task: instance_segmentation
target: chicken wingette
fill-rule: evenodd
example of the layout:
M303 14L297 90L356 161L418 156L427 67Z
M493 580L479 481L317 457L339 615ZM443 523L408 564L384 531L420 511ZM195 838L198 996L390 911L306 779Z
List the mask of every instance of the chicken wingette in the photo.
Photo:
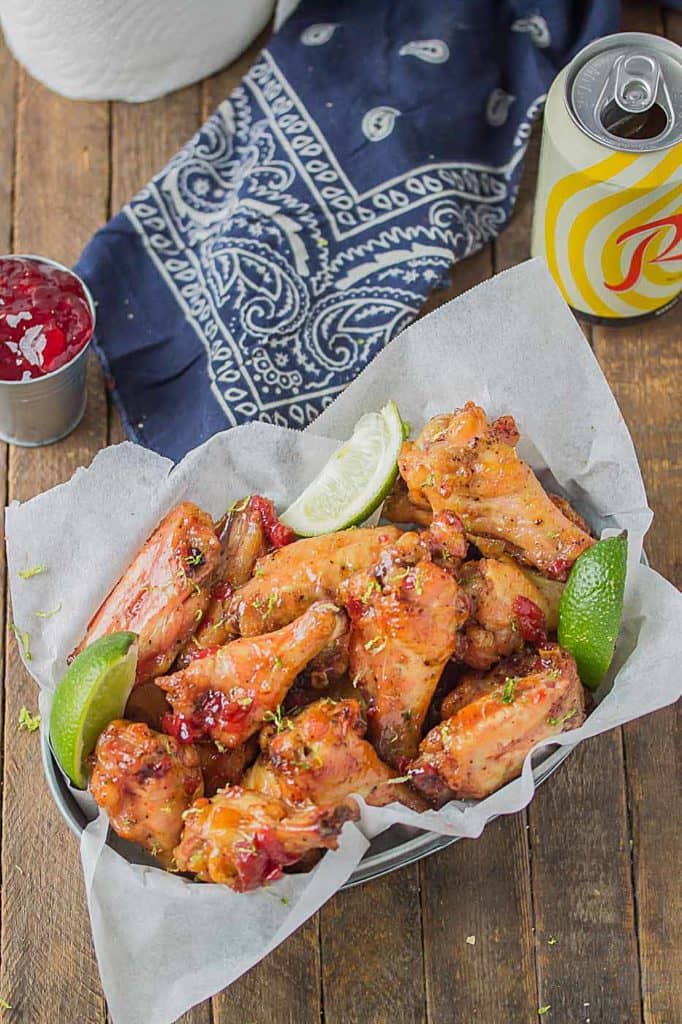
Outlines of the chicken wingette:
M105 600L89 624L85 637L73 653L74 656L99 637L118 631L132 631L140 636L136 683L140 684L168 671L184 643L193 633L208 604L213 579L221 554L221 547L212 518L191 502L183 502L169 512L143 546L131 564Z
M278 797L289 804L330 804L340 802L352 793L363 796L369 804L378 806L398 801L416 809L424 809L424 801L403 783L395 780L395 772L380 760L373 747L364 737L366 729L358 700L335 701L324 698L309 705L293 716L278 715L272 725L261 734L262 753L244 777L244 786L267 795Z
M420 745L419 755L409 769L409 776L414 786L440 804L450 797L482 799L520 774L525 757L537 742L581 725L585 717L585 697L573 657L556 645L540 649L533 658L531 670L525 675L506 675L504 663L487 677L477 681L469 690L471 699L429 732ZM508 671L513 674L515 667L513 662Z
M316 600L333 600L342 581L354 573L376 563L383 547L395 542L401 533L396 527L385 527L347 530L318 537L299 540L258 560L251 580L235 592L231 605L231 613L237 632L243 636L257 635L280 628L299 616Z
M367 716L369 737L383 760L401 771L408 760L415 756L429 705L445 665L457 648L459 630L469 616L469 602L452 573L431 560L455 549L461 554L466 548L460 526L450 523L448 547L443 538L449 534L436 522L425 534L405 533L395 545L386 548L375 566L350 578L339 590L339 599L346 605L351 621L349 648L350 669L354 683L368 702ZM453 569L459 562L451 557ZM460 546L451 538L459 536Z

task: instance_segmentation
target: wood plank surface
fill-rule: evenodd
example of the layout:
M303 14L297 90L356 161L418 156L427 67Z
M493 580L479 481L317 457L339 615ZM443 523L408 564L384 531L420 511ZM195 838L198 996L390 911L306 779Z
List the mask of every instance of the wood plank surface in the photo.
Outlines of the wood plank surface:
M437 1024L677 1024L682 1018L682 890L676 866L681 846L679 817L671 806L674 781L682 775L680 713L672 708L587 743L539 791L527 813L494 822L479 841L461 841L424 862L335 897L323 910L232 987L184 1015L183 1024ZM235 86L267 38L267 31L233 66L205 81L144 105L74 103L56 97L15 67L0 38L0 251L35 251L71 263L93 231L155 173ZM2 602L0 591L0 652L5 664L2 818L2 928L0 998L11 1005L0 1019L23 1024L104 1024L107 1017L91 943L77 848L42 782L38 736L17 731L19 708L37 706L36 688L21 665ZM646 545L653 565L679 585L682 581L682 537L676 523L682 494L682 431L679 418L682 357L679 308L664 318L619 330L599 328L587 332L634 435L656 520ZM85 420L70 438L38 451L0 446L0 485L6 497L24 499L67 478L105 443L124 437L117 416L108 413L100 373L93 361L89 369L89 405ZM456 267L450 287L433 295L424 312L527 256L539 133L532 140L516 211L509 227L494 244ZM642 0L627 0L622 28L664 33L682 42L682 16Z
M682 1020L682 886L679 873L670 867L679 860L682 832L679 813L675 813L674 781L682 778L682 718L679 705L625 726L623 733L629 805L632 863L641 981L642 1010L645 1024L667 1024ZM682 583L682 536L676 522L682 496L682 424L680 420L680 383L682 379L682 311L679 305L659 320L650 320L626 329L595 327L594 348L632 433L639 456L654 521L645 543L652 565L679 587ZM625 6L624 28L663 34L682 45L682 14L641 2Z
M92 947L77 844L66 828L42 778L38 735L17 730L19 711L23 705L36 710L37 689L20 662L13 636L7 646L3 827L2 956L0 991L12 1008L4 1014L8 1020L35 1024L77 1021L81 1024L97 1024L104 1019L104 1005ZM106 217L108 181L108 110L106 104L74 104L59 98L21 72L18 91L14 227L14 251L42 253L68 263L75 259L82 245ZM24 499L69 477L78 466L87 464L106 440L106 415L100 371L92 359L89 372L89 405L80 427L66 440L40 449L11 448L9 460L9 499Z
M675 813L675 780L682 778L682 717L678 706L630 724L624 730L633 848L633 865L638 920L644 1018L646 1024L665 1024L682 1019L682 888L679 872L670 868L678 860L682 833L679 813ZM595 328L595 349L632 431L655 519L645 544L653 566L678 586L682 583L682 539L677 518L682 496L682 423L680 419L680 383L682 376L681 320L679 307L657 320L624 330Z

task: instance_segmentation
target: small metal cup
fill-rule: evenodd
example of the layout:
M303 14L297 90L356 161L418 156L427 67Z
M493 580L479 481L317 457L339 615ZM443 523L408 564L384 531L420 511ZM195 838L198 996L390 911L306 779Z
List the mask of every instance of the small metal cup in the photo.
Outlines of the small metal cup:
M0 258L32 260L53 266L69 274L79 282L87 299L92 319L93 331L85 345L71 361L51 373L25 381L0 381L0 439L20 446L33 447L49 444L63 438L76 428L84 414L87 400L86 387L86 368L88 352L94 331L96 312L92 295L83 281L67 267L53 260L31 254L11 254Z

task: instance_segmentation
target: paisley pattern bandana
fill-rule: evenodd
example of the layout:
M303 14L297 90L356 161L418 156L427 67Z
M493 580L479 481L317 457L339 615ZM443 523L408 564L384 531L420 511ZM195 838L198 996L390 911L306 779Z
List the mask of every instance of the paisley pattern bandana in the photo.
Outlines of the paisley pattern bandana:
M220 429L256 419L300 429L308 425L418 311L431 290L446 283L452 263L478 250L498 234L511 215L532 122L557 71L592 38L617 28L616 0L372 0L303 0L231 95L178 154L88 245L77 267L98 301L97 349L131 439L176 459Z

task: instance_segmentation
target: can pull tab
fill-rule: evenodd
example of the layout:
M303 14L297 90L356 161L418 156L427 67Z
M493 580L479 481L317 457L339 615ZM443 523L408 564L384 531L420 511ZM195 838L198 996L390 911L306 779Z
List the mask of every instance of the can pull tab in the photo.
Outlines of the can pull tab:
M649 110L657 99L661 71L658 61L651 56L639 53L621 56L616 62L614 100L621 109L632 114L641 114Z

